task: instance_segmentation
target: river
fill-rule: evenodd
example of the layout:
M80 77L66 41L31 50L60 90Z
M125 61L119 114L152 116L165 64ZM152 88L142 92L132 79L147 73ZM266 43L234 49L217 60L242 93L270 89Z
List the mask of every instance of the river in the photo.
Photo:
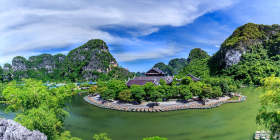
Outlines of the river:
M166 112L153 113L139 112L127 112L105 109L96 107L84 101L82 95L81 97L77 95L73 97L70 109L70 118L66 118L66 124L65 129L70 130L72 136L80 138L84 140L92 140L94 135L107 132L108 137L114 140L141 140L145 137L158 136L165 137L171 140L240 140L252 140L254 132L260 128L255 122L255 118L260 108L259 97L262 93L262 92L253 87L243 88L238 90L244 95L247 96L247 101L240 103L230 103L224 104L219 107L211 109L195 109ZM4 106L0 106L0 116L11 119L15 116L11 114L4 114L3 112L6 107Z

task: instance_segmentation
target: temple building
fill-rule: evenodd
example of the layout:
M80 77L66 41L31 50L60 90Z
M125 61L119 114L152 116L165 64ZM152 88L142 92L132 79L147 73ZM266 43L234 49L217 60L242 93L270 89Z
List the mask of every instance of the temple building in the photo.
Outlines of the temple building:
M151 69L145 73L144 72L145 76L143 77L134 77L134 79L129 79L127 83L126 83L128 87L130 87L134 84L139 85L141 86L146 84L147 82L151 82L157 86L158 84L159 86L159 80L161 79L165 80L165 81L169 86L173 81L174 76L165 76L168 74L164 72L157 68L153 68Z

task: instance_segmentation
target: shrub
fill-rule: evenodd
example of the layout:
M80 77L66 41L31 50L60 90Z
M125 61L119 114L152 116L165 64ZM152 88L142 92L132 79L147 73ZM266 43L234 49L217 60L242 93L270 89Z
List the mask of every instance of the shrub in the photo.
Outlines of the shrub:
M212 98L213 96L213 91L211 87L203 87L202 92L202 94L200 94L200 98Z
M97 93L98 89L97 86L93 86L95 85L91 86L88 92L90 93L88 94L92 94Z
M189 85L192 81L193 83L191 76L187 76L187 77L182 78L182 82L180 82L184 85Z
M229 92L236 92L237 91L237 87L232 85L230 85L229 88Z
M124 90L119 93L119 97L121 100L125 100L126 101L131 98L131 91L128 89L126 89Z
M222 92L220 87L216 86L215 86L211 89L213 89L213 96L216 97L222 96L223 93Z

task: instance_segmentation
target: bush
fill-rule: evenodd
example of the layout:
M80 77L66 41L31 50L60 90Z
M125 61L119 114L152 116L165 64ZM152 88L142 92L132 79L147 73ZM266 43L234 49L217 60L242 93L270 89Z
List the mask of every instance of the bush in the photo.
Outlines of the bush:
M223 93L222 92L220 87L216 86L215 86L211 89L213 89L213 96L216 97L222 96Z
M199 95L198 96L201 94L202 90L202 88L203 84L199 82L194 82L192 83L191 83L189 87L190 87L190 91L195 95Z
M167 85L165 81L166 80L160 79L159 82L160 85Z
M122 100L126 101L131 98L131 91L128 89L126 89L122 91L119 93L119 98Z
M230 85L229 88L229 92L236 92L237 91L237 87L232 85Z
M114 91L110 89L108 89L104 91L103 94L101 94L102 99L106 100L111 99L115 99L116 96L115 95Z
M213 91L211 87L203 87L202 92L203 93L199 95L201 99L202 98L212 98L213 96Z
M91 86L88 92L90 93L88 94L92 94L97 93L98 89L97 86L93 86L95 85Z
M224 93L228 93L229 92L229 88L228 85L224 79L221 79L220 82L221 91Z
M184 90L180 90L180 98L184 100L190 99L194 97L193 96L192 93L188 90L186 89L182 89Z
M192 81L193 83L191 76L187 76L187 77L182 78L182 82L180 82L184 85L189 85Z
M85 87L90 87L92 85L88 84L82 84L79 86L80 88Z

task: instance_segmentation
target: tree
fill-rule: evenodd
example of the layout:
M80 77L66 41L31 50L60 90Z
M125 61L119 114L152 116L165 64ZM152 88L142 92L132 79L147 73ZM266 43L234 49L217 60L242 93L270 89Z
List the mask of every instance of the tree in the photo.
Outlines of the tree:
M119 98L122 100L126 101L131 98L131 91L128 89L126 89L122 91L119 93Z
M163 81L162 77L159 81L159 84L162 85L167 85L165 81L164 79Z
M144 98L142 97L146 94L142 87L138 86L134 87L132 85L133 89L132 87L131 90L132 98L138 102L138 103L142 103L141 102Z
M193 98L193 96L191 92L187 89L182 89L184 90L180 90L180 98L183 100L185 100Z
M113 80L109 81L107 85L108 89L110 89L114 91L116 98L118 95L122 90L127 89L127 86L124 81L116 80Z
M223 79L221 77L220 83L221 91L224 93L228 93L229 92L229 88L227 82Z
M154 136L156 137L143 138L143 140L169 140L166 138L161 137L157 136Z
M154 83L150 82L147 82L144 86L143 84L143 88L146 93L146 95L150 96L155 90L155 86Z
M96 133L93 138L93 139L98 140L112 140L110 139L106 136L108 134L106 133L102 133L98 135Z
M2 95L5 101L3 102L9 105L5 111L7 113L12 112L17 114L15 121L19 122L22 125L26 127L31 130L38 130L43 133L47 135L48 139L52 140L53 139L58 139L64 132L63 128L64 126L64 121L69 114L67 111L68 109L67 105L70 101L70 96L71 96L77 93L72 90L70 85L63 86L59 88L53 88L50 90L48 90L47 86L43 85L42 81L35 80L31 79L27 79L23 80L25 85L15 86L19 84L15 81L14 81L4 89Z
M161 102L163 97L162 93L161 93L157 91L156 91L152 93L150 97L150 98L152 102L156 102L156 106L157 104L157 102Z
M192 82L194 81L192 80L191 76L187 76L187 77L182 78L182 84L184 85L188 85Z
M214 97L218 97L222 96L223 92L222 94L221 88L217 86L214 86L212 87L213 91L213 95Z
M93 85L94 86L91 86L88 92L90 94L92 94L97 93L98 89L97 90L97 86Z
M280 83L280 79L279 77L275 77L275 75L270 75L272 76L262 79L261 82L262 86L258 88L264 91L265 93L260 96L261 100L261 108L259 111L259 112L256 117L256 123L260 125L262 125L268 129L272 132L272 135L277 134L278 134L277 140L279 138L280 128Z
M234 86L232 85L229 85L229 92L236 92L237 90L238 89Z
M107 89L107 90L102 93L104 94L101 94L102 99L106 100L111 99L115 99L116 96L115 95L114 91L110 89Z
M199 95L201 99L202 98L211 98L213 94L213 91L211 87L203 87L202 92L203 93Z
M189 85L190 89L190 90L194 95L198 95L199 97L200 93L201 95L202 89L203 84L199 82L194 82Z

